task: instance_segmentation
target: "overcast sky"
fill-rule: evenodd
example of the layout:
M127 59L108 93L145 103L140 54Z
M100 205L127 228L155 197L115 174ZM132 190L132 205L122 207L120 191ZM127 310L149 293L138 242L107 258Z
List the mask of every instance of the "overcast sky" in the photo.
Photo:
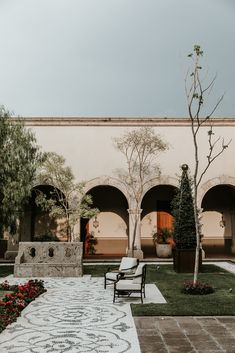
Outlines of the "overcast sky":
M0 102L17 115L30 116L188 116L184 90L184 80L189 62L187 55L191 51L194 44L200 44L205 52L202 64L210 79L216 72L218 76L211 100L215 100L225 92L225 98L215 114L219 116L235 116L235 0L43 0L0 0Z

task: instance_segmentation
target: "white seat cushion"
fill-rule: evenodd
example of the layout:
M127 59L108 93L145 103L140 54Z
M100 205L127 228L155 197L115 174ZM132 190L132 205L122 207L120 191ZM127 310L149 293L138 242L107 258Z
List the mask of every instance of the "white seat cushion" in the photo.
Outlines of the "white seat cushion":
M116 285L116 289L119 290L140 290L141 288L141 284L135 283L133 283L133 280L119 280Z

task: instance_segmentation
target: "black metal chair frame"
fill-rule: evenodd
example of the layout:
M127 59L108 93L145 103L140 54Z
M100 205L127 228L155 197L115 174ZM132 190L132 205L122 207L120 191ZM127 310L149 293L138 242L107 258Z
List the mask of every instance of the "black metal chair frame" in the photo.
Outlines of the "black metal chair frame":
M121 296L128 297L133 293L140 293L141 302L143 305L143 296L145 299L145 286L146 274L147 266L146 263L143 267L142 272L142 274L135 276L134 274L133 276L129 275L128 276L126 279L132 279L136 278L141 277L141 284L140 289L124 289L126 290L121 289L117 289L117 287L116 287L119 281L123 279L124 278L120 275L116 281L114 283L114 288L113 303L115 303L116 296L119 297Z

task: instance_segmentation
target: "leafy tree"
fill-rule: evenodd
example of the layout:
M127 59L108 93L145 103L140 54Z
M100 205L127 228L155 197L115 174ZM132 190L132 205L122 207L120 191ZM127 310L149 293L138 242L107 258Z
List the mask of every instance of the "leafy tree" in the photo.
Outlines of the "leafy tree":
M0 108L0 235L3 235L4 230L8 230L13 234L16 232L17 222L29 195L30 195L33 181L35 177L37 168L43 158L36 143L36 139L32 132L24 127L23 121L18 118L13 121L9 112L2 106Z
M156 160L160 152L165 151L168 147L167 143L163 141L161 137L155 133L153 129L149 127L143 127L125 133L123 136L114 139L115 148L124 155L126 162L126 169L122 169L117 171L120 180L125 187L129 198L131 201L131 207L134 212L131 213L131 219L133 226L133 230L132 243L128 242L128 249L133 255L137 231L140 223L140 211L144 188L146 184L150 179L159 175L160 170Z
M41 167L38 174L38 184L46 184L51 186L52 190L48 196L40 190L36 189L37 196L36 197L36 204L44 210L49 212L49 216L55 219L61 218L66 220L66 229L68 241L78 241L76 233L75 235L74 227L80 217L86 218L90 219L98 213L98 209L92 207L92 197L84 192L84 183L76 183L71 168L65 165L65 161L64 157L52 152L46 153L46 155L44 162Z
M192 183L188 175L188 167L185 163L182 167L182 173L180 181L180 185L172 202L172 211L174 218L174 230L173 234L177 250L178 249L196 249L196 230L194 214L194 207L192 191Z
M202 67L200 61L203 55L203 51L199 45L194 45L193 52L187 56L192 60L192 66L187 73L185 80L185 88L187 100L187 105L191 126L194 149L194 163L193 186L194 208L194 212L197 240L195 261L194 278L193 282L196 284L198 276L201 234L200 233L200 215L198 211L198 189L203 177L211 165L225 150L229 145L231 141L225 143L224 138L216 137L213 128L213 121L212 116L223 99L223 95L219 98L215 104L205 113L205 107L206 101L214 85L216 79L216 75L207 84L205 78L206 77L201 78ZM200 163L203 161L199 159L200 153L200 145L199 140L201 127L208 126L207 138L208 142L208 151L206 155L206 162Z

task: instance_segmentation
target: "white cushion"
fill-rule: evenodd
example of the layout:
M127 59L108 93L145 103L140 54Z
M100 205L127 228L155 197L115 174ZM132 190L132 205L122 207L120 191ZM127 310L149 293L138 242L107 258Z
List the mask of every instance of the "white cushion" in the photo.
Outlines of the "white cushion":
M116 289L121 290L140 290L141 288L141 284L133 283L133 280L119 280L116 285Z
M137 265L137 260L136 258L128 257L123 257L121 261L121 263L119 269L120 271L124 271L125 273L125 269L129 269Z
M134 278L133 279L133 283L141 283L142 279L142 277L140 275L144 274L143 273L143 268L145 265L146 264L143 263L139 264L134 275L134 276L138 276L140 277Z

